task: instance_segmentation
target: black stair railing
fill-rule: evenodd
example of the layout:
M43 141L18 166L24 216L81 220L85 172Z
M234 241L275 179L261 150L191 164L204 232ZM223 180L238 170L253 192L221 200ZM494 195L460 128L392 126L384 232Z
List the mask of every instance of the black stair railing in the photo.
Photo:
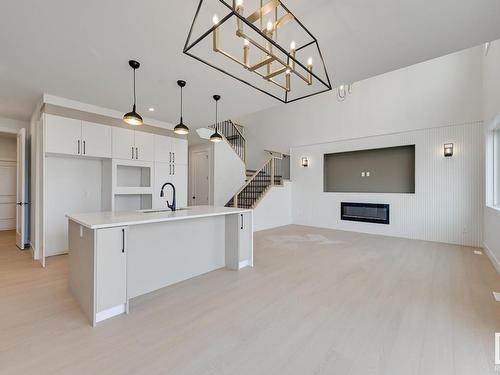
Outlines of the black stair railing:
M283 173L285 166L282 157L271 156L248 180L245 184L233 197L227 204L226 206L243 208L253 208L267 191L271 186L282 185L283 183Z
M219 123L217 127L220 134L222 134L243 162L246 162L246 141L239 128L238 125L234 124L231 120L226 120ZM208 128L214 129L216 125L212 125Z

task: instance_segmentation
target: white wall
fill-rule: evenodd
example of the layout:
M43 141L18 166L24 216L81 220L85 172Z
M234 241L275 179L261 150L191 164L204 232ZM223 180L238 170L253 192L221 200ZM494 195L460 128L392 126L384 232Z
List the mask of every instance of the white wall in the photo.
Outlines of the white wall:
M16 223L16 170L17 146L16 137L12 135L4 135L0 134L0 230L8 230L15 229Z
M483 96L484 100L483 115L485 120L486 138L486 205L484 216L484 245L499 273L500 273L500 211L494 208L487 207L492 204L493 182L491 174L492 169L491 148L491 135L489 131L496 117L500 116L500 41L496 41L491 43L488 53L483 60Z
M102 165L102 160L69 158L61 157L46 157L45 164L46 172L45 198L47 207L50 207L45 218L45 255L50 256L67 252L68 244L67 218L65 214L101 211Z
M482 246L483 159L482 122L464 125L452 126L422 130L300 147L292 149L292 181L293 223L298 224L418 239L475 246ZM415 194L323 193L323 154L327 153L404 145L416 144L415 168L416 178ZM340 205L341 201L347 201L390 204L390 225L340 221ZM454 155L450 158L443 157L443 143L454 143ZM300 159L303 155L310 159L310 166L306 168L300 166Z
M277 227L292 224L292 209L291 205L292 183L289 181L284 181L284 185L271 187L270 189L259 202L253 213L254 231L258 231Z
M292 103L283 105L235 119L244 126L249 145L248 154L248 168L255 168L265 160L266 156L263 150L288 151L291 147L339 140L394 133L450 124L457 124L483 120L481 75L483 48L479 46L358 82L354 84L352 93L345 102L338 102L334 91Z
M245 165L229 144L228 142L223 141L212 145L213 149L212 153L213 157L211 183L213 195L213 204L217 206L224 206L245 183L246 173Z

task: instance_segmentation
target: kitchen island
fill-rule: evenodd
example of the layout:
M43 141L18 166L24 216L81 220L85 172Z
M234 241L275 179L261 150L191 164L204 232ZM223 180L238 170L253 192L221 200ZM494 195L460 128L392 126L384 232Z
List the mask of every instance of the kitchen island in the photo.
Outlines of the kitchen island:
M99 212L67 215L69 231L70 287L73 294L92 325L119 314L128 313L130 299L196 276L224 267L231 270L238 270L247 266L253 266L253 232L252 211L244 209L207 206L195 206L175 211L165 210L153 210L122 212Z

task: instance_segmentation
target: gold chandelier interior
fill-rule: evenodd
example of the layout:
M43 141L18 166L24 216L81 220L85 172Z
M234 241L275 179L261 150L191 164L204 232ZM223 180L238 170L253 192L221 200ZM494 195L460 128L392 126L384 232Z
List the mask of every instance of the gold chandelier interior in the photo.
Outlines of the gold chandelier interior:
M287 92L291 92L291 81L290 76L293 74L301 79L308 85L312 85L313 81L313 64L311 56L308 58L306 66L307 75L303 74L296 69L296 44L293 40L290 44L287 61L277 55L273 50L273 44L266 39L264 44L259 43L245 32L245 23L238 17L236 16L235 35L243 40L242 59L240 60L221 48L219 34L220 32L218 15L214 15L212 21L214 26L212 31L213 47L214 52L219 53L240 65L245 69L256 74L265 80L274 84ZM278 42L278 31L289 22L295 19L294 15L287 11L285 15L278 17L278 8L280 4L280 0L271 0L266 3L262 0L260 2L260 8L245 16L245 11L243 0L234 0L233 5L235 12L251 24L257 24L261 34L272 40L276 43ZM250 62L250 49L253 47L262 52L260 60L255 62ZM264 25L263 18L274 12L274 16ZM280 83L276 78L284 75L284 79Z

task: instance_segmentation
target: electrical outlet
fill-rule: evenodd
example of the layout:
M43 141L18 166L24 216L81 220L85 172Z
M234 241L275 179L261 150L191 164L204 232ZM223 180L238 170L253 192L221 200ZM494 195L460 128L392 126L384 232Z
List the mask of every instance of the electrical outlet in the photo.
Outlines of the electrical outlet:
M500 293L496 292L493 292L494 297L497 302L500 302Z
M484 253L482 251L476 250L474 252L475 255L481 255Z

